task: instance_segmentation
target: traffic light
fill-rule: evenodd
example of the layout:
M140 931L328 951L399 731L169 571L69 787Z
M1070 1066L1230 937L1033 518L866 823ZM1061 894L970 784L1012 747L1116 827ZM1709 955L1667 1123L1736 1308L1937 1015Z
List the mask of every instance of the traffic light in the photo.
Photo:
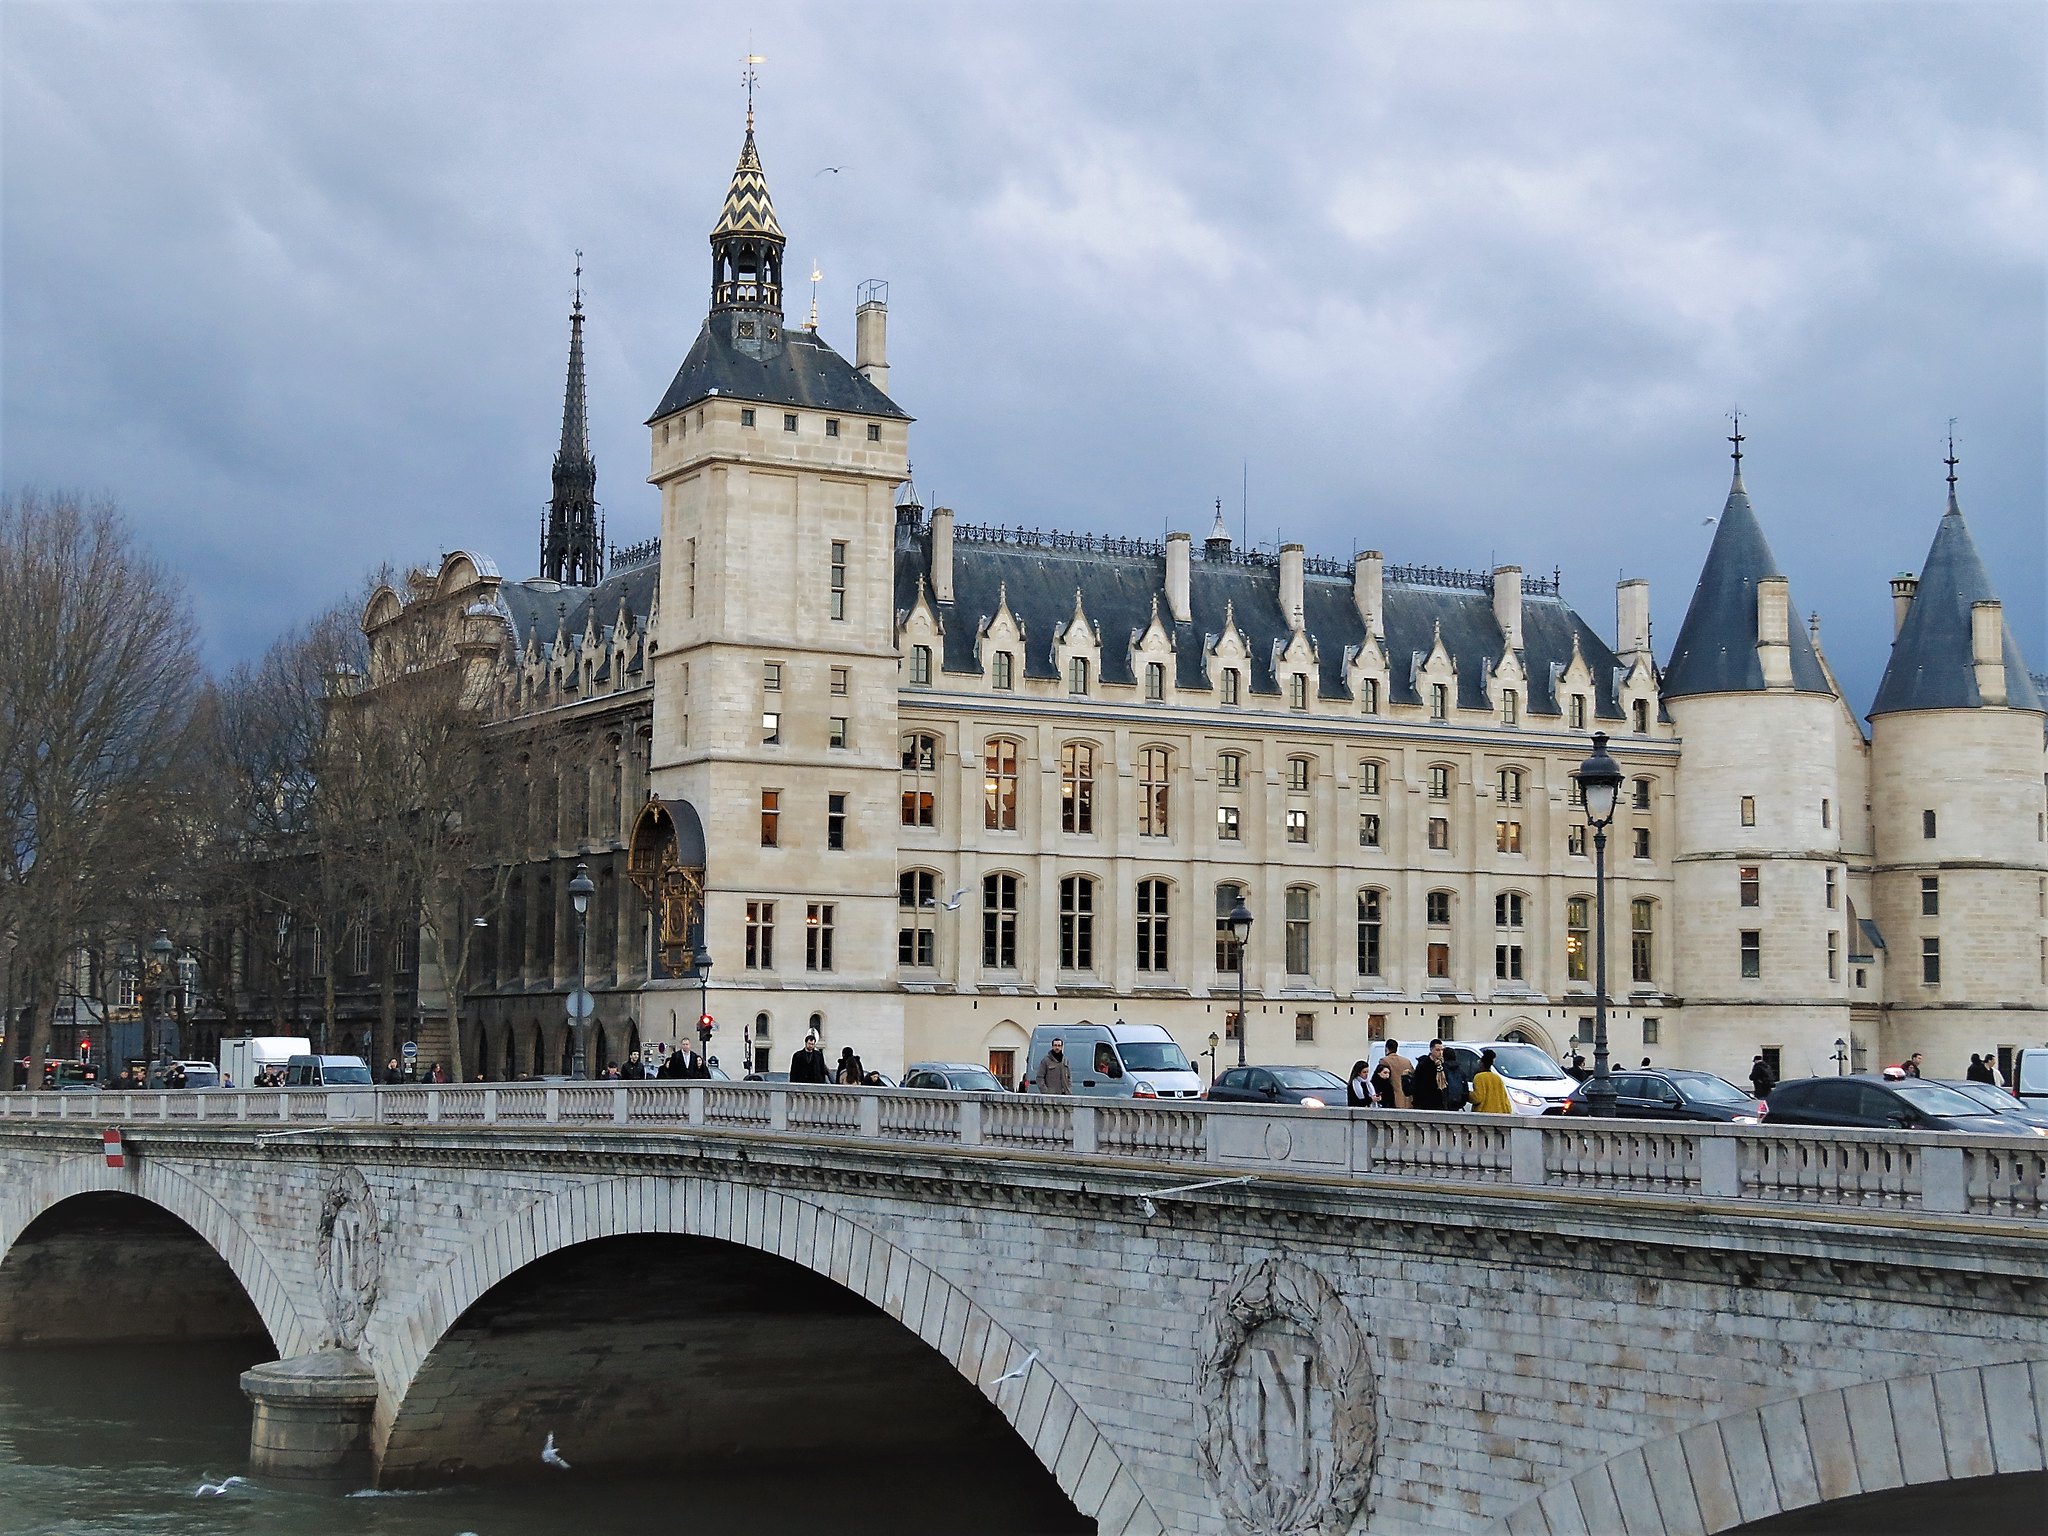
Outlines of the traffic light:
M700 1014L697 1024L697 1030L701 1042L707 1045L715 1029L715 1022L713 1016L708 1013Z

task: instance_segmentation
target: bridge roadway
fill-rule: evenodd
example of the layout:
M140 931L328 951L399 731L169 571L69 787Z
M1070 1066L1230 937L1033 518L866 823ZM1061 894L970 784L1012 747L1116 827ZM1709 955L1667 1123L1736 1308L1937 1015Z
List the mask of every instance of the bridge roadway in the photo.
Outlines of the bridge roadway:
M1836 1502L1880 1520L1886 1497L1997 1490L2026 1504L2048 1485L2048 1140L1134 1103L768 1085L650 1083L241 1092L0 1095L0 1344L260 1331L282 1359L250 1373L253 1467L269 1473L357 1472L395 1486L528 1466L549 1429L588 1464L740 1455L894 1457L999 1441L1100 1532L1722 1532ZM104 1127L123 1131L124 1167L103 1155Z

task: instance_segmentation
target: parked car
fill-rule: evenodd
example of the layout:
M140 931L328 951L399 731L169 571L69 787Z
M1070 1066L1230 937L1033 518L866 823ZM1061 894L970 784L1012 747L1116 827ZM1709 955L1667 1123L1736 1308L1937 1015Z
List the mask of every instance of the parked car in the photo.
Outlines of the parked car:
M2015 1135L2015 1121L1940 1082L1915 1079L1888 1080L1875 1075L1804 1078L1779 1084L1768 1096L1770 1122L1777 1125L1940 1130Z
M944 1062L917 1062L906 1067L902 1083L903 1088L984 1093L1006 1092L1000 1080L984 1067L971 1064Z
M1063 1053L1072 1070L1074 1094L1081 1096L1152 1099L1198 1099L1203 1091L1200 1077L1171 1035L1161 1026L1120 1022L1105 1024L1082 1023L1071 1025L1040 1025L1033 1029L1026 1086L1038 1082L1041 1064L1055 1038L1063 1041Z
M2035 1127L2048 1134L2048 1100L2022 1101L2010 1091L1990 1084L1967 1080L1939 1080L1943 1086L1952 1088L1988 1108L1994 1113L2014 1121L2016 1133L2019 1125Z
M1480 1069L1480 1052L1491 1048L1496 1054L1495 1071L1503 1080L1512 1107L1517 1114L1541 1115L1552 1110L1572 1093L1577 1084L1546 1051L1525 1041L1470 1042L1461 1040L1444 1042L1446 1060L1467 1086ZM1401 1054L1415 1062L1428 1053L1429 1040L1398 1042ZM1369 1059L1376 1064L1377 1051Z
M1313 1108L1344 1107L1347 1099L1346 1082L1335 1074L1319 1067L1291 1065L1233 1067L1218 1075L1206 1097L1215 1102L1298 1105Z
M220 1086L221 1081L219 1068L211 1061L155 1061L148 1066L145 1085L151 1089L178 1087L196 1089L214 1088Z
M373 1080L367 1064L360 1057L347 1055L296 1055L288 1059L284 1087L371 1086Z
M1637 1070L1610 1074L1616 1090L1616 1113L1618 1117L1756 1124L1766 1118L1770 1107L1750 1091L1709 1072L1684 1069L1660 1069L1649 1071ZM1571 1096L1549 1114L1589 1115L1588 1083L1579 1083Z

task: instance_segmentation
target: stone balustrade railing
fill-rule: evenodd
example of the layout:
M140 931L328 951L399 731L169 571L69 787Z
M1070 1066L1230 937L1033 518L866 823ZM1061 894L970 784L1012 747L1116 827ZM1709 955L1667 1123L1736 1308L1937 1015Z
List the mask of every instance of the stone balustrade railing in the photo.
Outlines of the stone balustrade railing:
M2048 1223L2048 1139L1920 1133L1247 1106L1202 1103L1146 1104L1067 1098L718 1082L648 1082L277 1090L129 1091L0 1094L0 1123L88 1122L145 1132L151 1124L225 1126L633 1129L752 1134L991 1154L1026 1153L1205 1172L1592 1192L1769 1205L1947 1214Z

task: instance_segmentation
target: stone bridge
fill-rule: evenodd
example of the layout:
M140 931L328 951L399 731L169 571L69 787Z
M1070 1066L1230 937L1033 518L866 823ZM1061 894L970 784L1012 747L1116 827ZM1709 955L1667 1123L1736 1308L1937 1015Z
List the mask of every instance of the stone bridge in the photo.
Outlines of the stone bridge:
M1005 1444L1074 1531L1274 1533L1431 1530L1530 1533L1785 1531L1832 1507L1863 1530L1933 1493L1953 1529L1983 1500L2038 1510L2048 1479L2048 1140L1083 1101L738 1084L0 1095L0 1346L171 1333L267 1335L281 1362L248 1373L257 1470L350 1473L401 1486L536 1465L547 1432L581 1465L810 1452L883 1457Z

